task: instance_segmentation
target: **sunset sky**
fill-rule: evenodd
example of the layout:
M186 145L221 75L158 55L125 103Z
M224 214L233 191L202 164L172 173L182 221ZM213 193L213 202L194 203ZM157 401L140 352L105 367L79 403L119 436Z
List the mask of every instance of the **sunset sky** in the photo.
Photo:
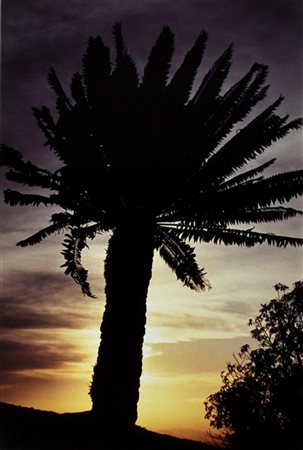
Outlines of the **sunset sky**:
M286 97L279 109L281 116L289 113L291 118L302 116L302 55L303 5L301 0L112 0L51 0L2 0L2 142L21 151L36 164L50 168L55 167L55 158L43 145L44 139L31 114L31 107L45 105L54 110L54 97L46 82L48 68L53 65L67 89L72 74L81 69L81 60L89 36L100 34L108 45L113 46L111 29L114 22L121 21L129 50L141 71L147 61L148 54L163 25L169 25L175 34L176 44L172 73L201 30L205 29L209 35L206 51L197 79L197 83L215 60L232 41L234 45L233 65L226 88L246 73L254 62L269 64L269 94L260 107L265 108L282 93ZM138 424L153 430L199 439L209 426L204 417L203 401L220 387L220 373L242 344L249 342L248 320L258 312L260 305L276 296L272 286L279 281L289 286L302 277L302 249L280 249L264 246L251 249L200 244L196 247L199 264L205 269L213 289L203 293L196 293L184 287L156 254L148 301L148 318L145 342ZM94 300L83 297L78 286L62 272L61 235L30 248L19 248L14 244L47 224L53 210L49 208L9 207L1 201L1 308L0 401L61 412L88 410L91 406L88 391L99 342L99 329L104 303L103 264L108 236L104 235L95 240L84 254L84 264L89 270L92 291L98 296ZM257 162L261 163L277 156L277 161L269 173L302 168L302 133L294 132L268 150ZM274 233L302 237L302 219L292 219L285 223L256 227L257 231L267 230ZM302 200L295 200L290 204L302 210ZM13 187L4 179L2 170L2 188ZM131 285L125 287L126 302Z

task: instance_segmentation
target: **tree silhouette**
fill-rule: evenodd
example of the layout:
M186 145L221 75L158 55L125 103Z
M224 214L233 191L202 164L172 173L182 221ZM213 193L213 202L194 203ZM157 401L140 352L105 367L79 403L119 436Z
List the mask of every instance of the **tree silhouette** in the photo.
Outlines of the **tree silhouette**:
M303 419L302 405L303 397L303 282L295 282L294 288L291 292L272 300L267 304L262 305L259 315L253 320L249 320L249 325L254 327L250 335L257 341L258 347L252 351L249 345L244 345L237 356L234 355L234 363L227 363L227 369L221 375L223 384L220 390L214 394L210 395L205 403L206 409L206 418L210 419L211 426L223 430L229 443L236 449L299 449ZM282 288L282 292L286 290L284 285L275 285Z
M174 35L167 26L163 28L151 51L141 80L136 67L125 45L120 24L116 24L113 29L116 52L115 63L111 62L109 49L100 37L90 38L83 60L82 73L74 73L71 82L71 99L65 93L54 69L49 69L48 82L56 94L58 118L54 120L48 107L33 108L34 115L47 140L45 145L59 158L62 166L53 173L24 160L20 151L2 145L1 164L8 167L7 178L12 181L49 190L47 194L24 194L7 188L4 200L11 205L59 205L63 210L51 216L51 224L16 245L23 247L36 244L52 234L65 230L63 250L65 272L77 282L85 295L93 296L87 278L87 272L81 263L81 251L97 234L111 231L105 264L106 305L101 328L101 342L90 391L94 413L105 420L131 424L136 422L142 359L142 348L145 330L146 298L152 271L153 254L156 249L184 285L196 290L204 290L208 285L204 270L198 266L193 248L187 240L251 246L266 243L280 247L302 245L302 239L233 228L235 224L284 220L300 212L280 205L302 193L303 171L288 172L265 178L259 176L275 159L239 173L240 169L263 152L273 143L301 125L301 118L290 121L275 114L282 96L236 133L231 132L266 95L267 66L255 63L245 76L223 94L221 89L231 66L232 46L228 47L203 78L195 94L190 98L192 86L204 51L207 35L204 31L200 34L173 77L168 81L170 64L174 48Z

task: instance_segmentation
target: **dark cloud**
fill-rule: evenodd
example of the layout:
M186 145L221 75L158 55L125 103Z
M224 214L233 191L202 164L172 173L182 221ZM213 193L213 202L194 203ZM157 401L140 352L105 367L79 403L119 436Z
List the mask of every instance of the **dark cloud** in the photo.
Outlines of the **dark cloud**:
M2 339L0 344L1 358L0 368L3 373L8 372L17 372L26 370L43 369L51 369L60 368L70 362L79 362L85 358L85 354L80 352L75 345L64 343L58 343L54 344L48 343L23 342L11 340Z
M1 308L0 325L1 330L0 351L0 360L1 382L11 389L18 383L25 388L35 384L28 381L28 375L31 371L33 379L41 377L35 370L43 370L49 378L56 377L54 371L64 369L71 363L76 364L80 363L88 357L85 351L85 339L78 340L79 332L90 328L98 330L102 314L103 303L97 300L85 299L76 285L62 273L39 271L20 271L12 270L3 283L0 304Z
M57 302L58 298L62 297L62 303L69 303L69 301L74 301L78 303L79 299L83 297L80 290L73 284L71 284L71 279L62 273L51 271L46 271L42 270L33 270L29 273L27 270L19 271L11 271L9 275L6 277L4 286L2 291L3 297L2 302L9 306L27 305L39 307L46 304L53 304ZM74 298L74 294L74 289L76 294Z
M75 390L83 390L88 393L89 379L89 375L85 381L79 382L79 377L83 370L81 368L87 359L87 355L72 343L62 343L59 339L55 340L53 335L50 335L48 342L45 338L31 336L31 340L25 336L24 342L19 341L12 339L1 339L0 344L0 365L1 375L0 379L1 391L1 401L26 405L41 407L41 402L48 400L62 399L62 404L65 398L69 398L74 395ZM65 392L62 397L62 390Z
M62 305L69 305L75 307L85 308L86 305L99 304L102 298L95 300L83 296L79 287L72 279L71 277L64 274L64 270L59 268L55 271L56 267L52 268L53 270L45 271L49 264L46 262L45 266L39 270L35 270L28 272L26 269L17 271L12 270L5 280L3 287L3 294L7 293L11 298L15 297L15 302L20 304L24 302L27 304L37 305L37 307L45 302L57 304L58 298L61 298ZM103 279L102 270L100 270L99 279L101 286L101 290L103 287ZM56 246L55 250L62 249ZM39 247L37 247L37 253L39 253ZM58 256L59 262L63 263Z
M5 329L43 329L56 328L81 329L88 326L89 324L88 318L83 315L73 313L67 310L67 308L61 310L59 315L58 311L52 313L47 311L40 312L34 307L27 307L17 305L13 306L11 301L10 305L6 304L2 306L0 321L0 328Z
M83 296L78 286L69 278L62 273L51 272L25 272L27 271L20 272L12 271L6 279L2 289L0 327L3 329L36 329L55 328L82 329L96 326L101 318L103 303L98 300L93 300Z

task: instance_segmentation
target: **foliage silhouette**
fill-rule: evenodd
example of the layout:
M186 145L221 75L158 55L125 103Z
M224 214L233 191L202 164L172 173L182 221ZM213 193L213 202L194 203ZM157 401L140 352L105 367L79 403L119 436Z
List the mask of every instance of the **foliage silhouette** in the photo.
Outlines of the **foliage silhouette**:
M221 373L223 385L219 391L209 396L205 403L206 409L206 418L210 420L210 425L224 431L228 443L235 449L299 449L303 422L302 402L303 398L303 282L295 282L294 289L289 293L284 293L281 298L274 299L261 307L259 315L253 320L249 320L249 325L254 327L251 332L251 337L257 341L258 347L252 351L249 345L244 345L237 356L234 355L234 363L228 363L226 371ZM279 283L274 287L278 291L285 292L287 287Z
M48 82L56 95L57 119L46 106L32 109L38 125L46 137L46 145L58 158L63 166L53 173L24 160L20 151L2 145L1 164L8 167L7 179L26 185L47 189L47 195L25 194L9 189L5 190L5 201L11 205L59 205L63 210L51 216L51 224L16 244L23 247L38 243L48 236L64 230L63 253L65 271L80 285L84 295L93 296L87 278L87 272L81 264L81 251L97 234L112 231L105 262L106 306L101 329L101 342L90 391L94 412L108 421L132 424L136 421L138 396L142 363L142 347L145 329L146 297L152 270L153 254L156 249L183 284L198 291L209 287L204 270L198 266L193 248L187 240L251 246L264 243L281 247L302 245L302 239L233 228L235 224L283 220L301 213L291 208L278 206L302 193L303 171L288 172L265 178L259 176L274 160L240 173L240 169L263 152L273 143L302 125L301 118L289 121L274 114L282 100L282 96L226 141L232 130L266 94L267 66L255 63L245 76L223 94L221 89L231 66L232 46L227 48L205 76L195 94L191 97L191 89L203 55L207 34L202 31L169 82L169 69L174 47L174 34L165 26L151 51L141 81L134 61L125 46L120 23L113 28L116 53L115 63L111 62L110 51L100 36L89 38L81 73L73 74L71 82L71 99L65 92L54 69L49 69Z

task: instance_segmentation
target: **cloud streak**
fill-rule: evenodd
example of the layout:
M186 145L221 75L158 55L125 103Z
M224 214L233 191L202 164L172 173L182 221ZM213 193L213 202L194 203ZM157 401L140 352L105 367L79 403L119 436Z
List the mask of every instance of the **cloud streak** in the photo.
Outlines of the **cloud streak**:
M91 372L97 351L99 328L104 303L97 300L91 301L84 299L77 286L73 284L71 280L60 273L40 271L13 271L5 279L1 301L1 307L0 326L1 330L0 355L1 383L5 389L5 395L14 396L14 388L17 384L25 389L33 389L35 378L41 388L47 383L41 380L47 379L50 384L59 377L63 379L83 376L83 371ZM87 374L87 384L90 379ZM11 401L9 396L6 401Z
M211 372L219 374L225 368L226 362L233 360L233 353L237 353L242 345L252 342L249 336L243 336L241 337L226 339L197 339L189 342L167 343L151 344L151 356L145 360L144 367L147 373L156 375L157 374L163 376L163 374L180 376L190 374L196 374L201 377L203 373Z
M16 307L3 305L0 320L0 326L3 330L30 329L56 329L60 328L77 329L86 327L90 324L87 317L83 314L83 315L72 313L66 309L55 309L55 311L51 312L46 311L42 312L37 311L37 307L14 306Z
M85 354L80 352L77 346L67 343L58 343L54 344L48 343L22 342L14 340L2 339L1 342L1 368L3 372L18 372L27 370L44 369L58 369L71 362L80 362L85 359Z

